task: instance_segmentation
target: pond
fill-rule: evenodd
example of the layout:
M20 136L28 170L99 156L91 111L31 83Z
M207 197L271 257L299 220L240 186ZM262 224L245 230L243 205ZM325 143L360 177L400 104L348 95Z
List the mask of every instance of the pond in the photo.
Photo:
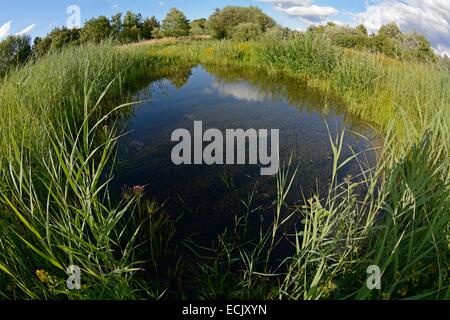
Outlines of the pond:
M251 214L256 221L270 221L270 214L263 209L270 207L276 197L276 176L260 176L260 165L174 165L171 158L172 150L177 143L170 140L174 130L183 128L193 132L194 121L202 121L204 130L216 128L223 132L227 129L279 129L280 163L283 168L292 156L292 172L298 165L298 172L288 199L289 203L296 204L316 193L326 194L332 170L332 155L329 132L333 138L346 129L342 160L356 152L371 149L378 136L371 127L346 113L342 102L325 92L307 87L304 81L280 74L275 75L252 69L235 69L206 66L180 68L176 74L171 74L151 83L133 96L136 101L146 101L135 106L131 115L126 120L124 131L130 132L119 142L119 159L112 186L118 193L125 186L144 186L148 197L163 204L172 217L181 219L177 230L179 237L192 237L207 244L226 228L233 225L235 217L248 210L244 204L251 198L251 208L260 208ZM375 165L375 152L366 152L360 161L352 161L339 172L339 179L360 173L361 160L368 166Z

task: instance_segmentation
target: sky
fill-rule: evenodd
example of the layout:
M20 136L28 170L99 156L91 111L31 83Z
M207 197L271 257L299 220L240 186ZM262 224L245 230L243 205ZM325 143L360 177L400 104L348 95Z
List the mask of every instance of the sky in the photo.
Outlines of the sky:
M215 8L219 8L229 5L248 6L252 5L259 7L283 26L299 30L305 30L309 25L325 23L330 21L353 26L359 24L364 24L370 32L376 32L381 25L395 21L405 33L416 31L427 36L438 53L450 55L450 0L297 0L121 0L0 0L0 41L8 35L19 34L28 34L32 37L41 36L46 34L56 27L66 25L79 11L81 23L90 18L102 15L110 16L116 13L129 11L140 12L144 17L155 15L158 19L162 19L170 8L176 7L184 12L190 20L209 16Z

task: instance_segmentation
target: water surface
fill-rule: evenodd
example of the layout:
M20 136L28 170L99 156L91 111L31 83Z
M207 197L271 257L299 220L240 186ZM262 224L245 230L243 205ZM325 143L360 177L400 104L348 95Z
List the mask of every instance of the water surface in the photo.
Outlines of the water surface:
M114 190L120 190L125 186L145 185L148 196L165 203L167 211L175 218L181 217L179 230L182 237L197 234L198 238L208 241L216 238L217 234L233 224L235 216L245 213L246 207L242 203L252 198L252 208L261 207L252 214L255 221L270 221L270 215L263 209L270 207L276 195L276 177L260 177L260 166L235 166L219 165L175 166L171 160L171 152L176 143L171 142L172 131L181 128L187 129L193 133L193 121L202 121L204 129L217 128L223 132L227 129L280 129L280 163L286 163L293 154L293 167L299 166L298 174L290 194L289 203L302 203L303 196L308 197L317 193L322 194L326 191L332 169L330 142L326 122L333 137L346 129L343 158L360 151L370 149L376 136L369 126L345 113L341 102L325 93L306 87L302 81L281 75L269 75L257 70L245 69L233 70L214 67L198 67L181 69L178 73L151 83L135 95L136 101L148 100L136 106L127 121L125 130L130 132L120 143L119 165L113 182ZM360 170L358 162L354 161L340 171L339 175L341 179L349 175L355 176ZM374 163L374 154L366 153L369 165Z

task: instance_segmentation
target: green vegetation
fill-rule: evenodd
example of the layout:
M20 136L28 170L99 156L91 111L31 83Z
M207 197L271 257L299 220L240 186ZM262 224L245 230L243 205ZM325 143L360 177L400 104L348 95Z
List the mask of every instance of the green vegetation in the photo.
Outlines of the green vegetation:
M160 28L160 24L158 20L157 20L155 16L151 16L153 17L147 18L145 19L143 23L142 32L143 38L146 39L158 38L158 32Z
M288 192L293 172L286 171L279 176L278 197L274 203L273 229L263 234L257 243L246 237L248 216L237 214L238 225L234 231L229 230L219 237L217 246L206 251L201 248L195 251L201 261L197 284L202 298L307 299L334 298L394 299L409 298L449 298L449 232L450 214L449 181L450 175L449 148L450 74L435 64L401 62L387 57L335 47L326 36L307 33L287 36L282 42L268 34L261 42L218 42L176 43L153 46L150 51L153 56L176 57L208 65L241 66L303 78L312 87L320 88L343 98L349 111L374 124L386 135L378 166L374 171L361 171L361 176L338 182L339 171L350 159L341 159L342 136L331 140L335 163L332 182L328 193L304 200L301 207L286 207L285 198ZM289 237L294 254L276 265L270 264L277 247L282 240L273 235L283 234L284 226L300 221L305 227ZM386 282L382 291L369 291L364 285L367 265L380 265ZM250 215L256 210L250 199L243 211Z
M98 43L106 39L110 36L112 29L110 22L107 17L103 16L99 16L101 17L91 19L86 22L80 34L80 43L86 43L91 41Z
M159 227L152 221L161 215L158 224L165 222L157 207L138 199L143 194L133 189L126 193L120 204L110 199L107 187L118 134L114 119L127 113L127 104L113 109L111 105L127 96L126 87L131 89L138 79L150 77L161 64L142 53L119 50L110 44L99 46L91 45L68 49L41 59L38 63L29 65L6 77L0 88L1 115L5 121L0 123L0 226L0 297L44 299L50 298L136 298L135 291L141 284L136 284L133 277L140 267L134 257L136 247L142 236ZM66 270L70 264L80 265L86 278L87 291L69 293L65 288ZM162 252L160 241L153 234L144 240L157 252ZM147 296L157 298L157 292L151 293L152 284L146 286Z
M80 29L69 29L65 27L60 28L56 28L50 32L47 36L43 38L39 38L39 37L34 40L33 52L35 57L41 57L45 55L49 52L59 50L66 47L71 46L77 46L80 42Z
M165 37L180 37L189 35L190 31L190 26L189 21L185 15L179 10L173 7L168 13L166 17L162 22L161 27L161 35Z
M261 32L260 28L257 24L253 23L241 23L232 29L232 39L240 41L243 41L256 40L260 37L262 32Z
M31 45L29 40L25 37L12 36L3 41L1 48L2 60L0 66L0 76L4 75L7 71L17 65L22 63L32 56L37 59L52 51L57 51L63 48L88 43L98 43L112 39L117 43L124 44L165 37L200 36L208 35L215 39L233 39L239 41L252 41L278 38L280 40L295 37L302 33L281 28L273 19L256 7L246 7L228 6L222 9L217 9L208 19L202 18L191 21L178 9L172 8L161 23L154 16L145 18L140 14L129 11L124 15L119 13L109 18L102 16L88 20L81 29L56 28L43 38L35 38L31 54L26 48ZM382 27L377 34L369 35L366 28L362 25L353 28L348 26L340 26L333 23L309 27L306 33L315 36L319 35L335 46L370 53L380 53L386 56L399 60L416 62L437 63L446 69L450 68L449 57L438 57L434 52L429 41L422 35L415 33L408 34L402 33L396 23L390 23ZM20 43L25 49L20 52L19 57L13 55L13 47Z
M377 34L368 35L366 28L361 25L354 28L328 23L329 24L317 27L313 26L308 29L308 33L316 33L325 35L335 45L345 48L350 48L364 51L372 53L382 53L386 56L401 60L428 62L436 62L437 58L433 51L430 42L423 36L416 33L406 34L401 32L396 23L390 23L381 27Z
M217 9L209 18L207 22L207 28L214 39L228 39L233 38L233 34L236 29L241 30L243 29L238 26L241 24L251 24L258 27L260 34L275 26L276 24L274 20L265 14L258 7L243 7L229 6L222 9Z
M153 16L144 19L141 14L129 11L124 14L119 13L109 18L102 16L88 20L81 29L56 28L43 38L36 38L34 42L33 51L35 57L41 57L52 51L56 51L67 47L76 46L89 43L100 43L111 39L118 43L127 43L156 38L160 36L159 32L160 24L158 20Z
M207 20L204 18L200 18L202 19L197 19L190 22L190 34L194 36L205 35L207 34L206 25Z
M350 45L329 31L336 25L301 33L285 30L264 19L262 23L238 19L224 30L222 13L231 18L237 9L223 9L215 12L206 25L216 37L236 40L179 41L175 39L167 42L119 48L110 43L66 46L76 31L60 30L52 35L50 46L64 48L6 74L0 86L0 283L0 297L6 299L183 298L188 290L179 283L184 273L190 273L197 297L207 299L245 298L268 299L449 299L450 223L450 78L445 59L433 59L424 41L406 50L407 37L391 25L381 30L379 35L369 37L362 27L352 29L358 39L390 38L400 54L391 55L385 48L372 51L366 46ZM250 196L243 204L243 212L236 212L236 226L221 234L214 248L198 248L192 243L186 243L196 254L196 266L185 267L182 260L161 274L160 262L174 249L171 241L176 224L160 206L142 199L143 190L138 187L127 189L118 201L108 194L108 187L119 133L114 120L128 113L127 94L139 79L154 79L195 63L208 65L243 66L303 79L312 87L342 98L350 112L375 125L386 136L377 167L371 170L361 169L360 176L341 181L337 178L341 169L350 159L342 159L343 136L329 137L334 158L332 180L327 193L302 200L299 206L289 207L285 200L297 170L287 165L277 178L277 198L265 212L274 214L271 228L261 231L259 239L248 238L249 218L257 209ZM73 264L82 267L84 291L65 291L66 268ZM110 33L136 35L135 23L142 19L129 16L124 24L118 15L110 25ZM368 265L379 265L383 274L382 290L369 291L365 285ZM291 255L276 259L276 251L285 239L291 244ZM265 25L257 39L233 35ZM285 236L284 227L302 221L303 228ZM162 31L176 30L173 16L160 26ZM91 20L85 32L95 34L97 22ZM154 20L149 24L152 36L158 28Z
M30 38L26 36L9 36L0 43L0 77L5 75L10 69L14 67L24 63L29 57L31 53Z

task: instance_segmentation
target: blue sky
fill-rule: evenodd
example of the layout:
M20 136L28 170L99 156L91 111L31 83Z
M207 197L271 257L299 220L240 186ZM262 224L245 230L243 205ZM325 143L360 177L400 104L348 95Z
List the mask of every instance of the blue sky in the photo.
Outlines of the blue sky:
M80 8L82 22L92 17L100 15L110 16L118 12L125 12L129 10L142 13L144 17L154 15L161 20L172 6L183 10L190 19L206 17L216 8L231 5L247 6L252 5L258 6L275 19L282 25L295 29L304 29L311 24L317 24L332 21L339 23L355 25L363 22L370 31L375 31L383 24L393 21L397 22L404 31L418 31L430 38L435 48L442 53L450 53L450 0L444 0L292 0L119 0L17 0L0 2L0 40L10 34L24 33L29 34L33 37L45 35L55 27L65 25L68 18L67 7L74 4Z

